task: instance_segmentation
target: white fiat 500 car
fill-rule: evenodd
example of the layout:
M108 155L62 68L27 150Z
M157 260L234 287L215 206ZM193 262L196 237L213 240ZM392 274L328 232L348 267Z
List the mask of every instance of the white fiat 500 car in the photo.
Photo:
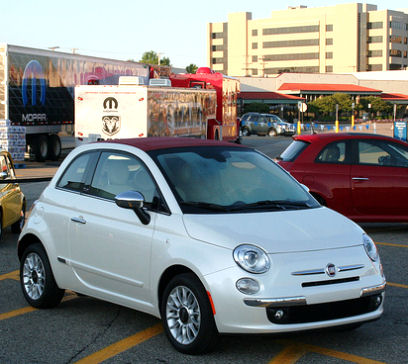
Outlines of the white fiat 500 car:
M353 327L380 317L383 311L384 288L386 284L376 246L360 227L345 217L321 205L293 178L269 158L253 149L224 142L179 138L142 138L93 143L81 146L71 152L35 204L19 239L18 255L21 262L20 277L24 296L32 306L42 308L55 306L60 302L66 289L145 312L161 318L168 338L177 350L187 353L199 353L210 350L216 342L219 333L268 333L289 332L340 326Z

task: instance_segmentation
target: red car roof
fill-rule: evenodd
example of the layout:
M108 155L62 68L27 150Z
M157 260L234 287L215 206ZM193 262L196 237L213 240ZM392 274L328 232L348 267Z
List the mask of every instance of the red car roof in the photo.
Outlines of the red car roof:
M333 141L341 139L374 139L391 140L401 142L400 140L388 136L376 134L362 133L323 133L321 134L311 134L297 135L293 136L293 140L299 140L311 143L320 141L325 142Z
M119 139L115 139L107 141L101 141L106 142L122 144L133 146L145 151L173 148L188 147L212 146L237 147L246 147L241 145L228 142L195 138L171 137L150 137L146 138L139 138Z

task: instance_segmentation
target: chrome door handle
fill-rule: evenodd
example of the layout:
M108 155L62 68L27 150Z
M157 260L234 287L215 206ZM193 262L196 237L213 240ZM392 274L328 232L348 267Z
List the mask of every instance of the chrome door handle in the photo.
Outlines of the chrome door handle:
M82 224L86 224L86 220L81 216L77 217L73 217L72 216L71 221Z
M369 179L370 178L362 177L352 177L352 180L359 181L368 181Z

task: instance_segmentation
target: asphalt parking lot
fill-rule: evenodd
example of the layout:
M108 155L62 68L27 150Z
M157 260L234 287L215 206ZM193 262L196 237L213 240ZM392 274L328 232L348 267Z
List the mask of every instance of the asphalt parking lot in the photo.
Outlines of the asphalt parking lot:
M23 297L18 280L19 263L16 254L17 236L7 230L0 245L0 338L0 363L101 363L225 363L388 363L408 363L408 224L363 224L362 226L378 245L388 284L385 302L385 313L380 320L366 324L353 331L326 331L284 335L224 336L215 352L204 356L192 357L178 353L169 344L163 333L160 321L153 317L122 307L69 292L57 308L48 310L37 310L27 305ZM291 140L286 137L269 138L253 136L244 139L244 144L251 145L274 158ZM58 165L27 163L26 169L17 170L20 177L38 176L52 176ZM23 190L30 206L48 182L22 184Z

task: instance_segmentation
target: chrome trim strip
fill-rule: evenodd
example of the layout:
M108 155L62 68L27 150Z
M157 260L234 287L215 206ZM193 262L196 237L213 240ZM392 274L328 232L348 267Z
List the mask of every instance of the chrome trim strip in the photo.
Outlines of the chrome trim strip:
M342 266L338 267L338 272L348 271L361 269L364 268L364 264L358 264L354 265Z
M299 296L297 297L274 298L270 298L262 299L263 298L255 299L257 298L249 299L250 298L244 299L244 303L249 306L254 307L286 307L302 305L306 305L306 298L303 296Z
M323 269L312 269L310 270L306 270L302 271L292 272L291 274L295 276L312 275L321 274L325 274L325 270Z
M313 269L301 271L292 272L291 274L295 276L314 275L321 274L325 274L325 268L320 268L322 269ZM347 271L356 270L364 268L364 264L355 264L353 265L341 266L337 267L336 265L336 271L339 272L343 272Z
M364 288L361 290L360 297L366 297L372 295L378 294L384 292L384 291L386 287L386 282L385 280L382 284L370 287Z

